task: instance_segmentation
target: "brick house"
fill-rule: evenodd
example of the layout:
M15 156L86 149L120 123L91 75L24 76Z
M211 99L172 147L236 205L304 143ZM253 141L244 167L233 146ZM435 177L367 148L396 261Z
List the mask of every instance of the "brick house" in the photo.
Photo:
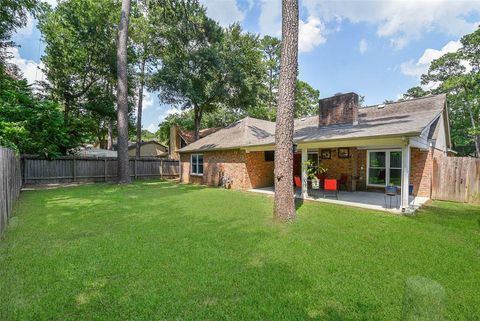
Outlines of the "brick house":
M319 101L319 115L294 120L294 142L297 148L293 155L294 163L294 175L302 176L302 196L306 196L307 176L303 165L307 159L328 169L327 178L338 178L342 175L347 176L350 190L381 190L388 185L400 186L401 192L401 208L408 206L408 187L412 183L415 196L430 197L433 165L433 159L446 156L451 148L448 115L445 95L438 95L392 103L359 108L357 93L339 94ZM246 189L273 186L275 123L247 117L180 149L181 182L218 186L222 174L232 179L232 189Z

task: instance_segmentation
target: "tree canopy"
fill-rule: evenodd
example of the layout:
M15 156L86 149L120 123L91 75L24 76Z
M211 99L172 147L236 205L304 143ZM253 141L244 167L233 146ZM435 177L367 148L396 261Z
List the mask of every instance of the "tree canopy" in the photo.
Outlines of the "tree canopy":
M448 98L449 117L451 124L451 136L454 147L461 155L471 155L475 152L478 157L480 154L480 27L475 32L463 36L460 41L463 46L456 52L448 53L440 57L432 62L427 73L421 76L421 83L423 87L417 86L408 90L403 98L416 98L430 94L435 94L446 93Z

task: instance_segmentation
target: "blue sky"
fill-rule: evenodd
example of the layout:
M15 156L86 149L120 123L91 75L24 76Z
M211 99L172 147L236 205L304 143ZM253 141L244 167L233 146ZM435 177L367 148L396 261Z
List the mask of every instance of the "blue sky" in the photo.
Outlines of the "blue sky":
M339 92L353 91L365 96L366 104L382 103L385 99L397 99L409 88L418 84L420 75L427 70L431 61L445 53L455 51L460 47L459 40L461 36L474 30L480 23L480 0L465 1L445 0L426 0L376 1L356 0L342 1L300 0L299 70L301 79L308 82L321 93L321 97L327 97ZM281 25L281 0L200 0L206 6L208 15L226 26L238 20L246 31L263 35L267 34L280 37ZM20 47L13 50L14 60L24 72L25 77L31 82L42 79L43 75L37 68L43 51L43 45L40 41L41 35L35 27L35 21L31 20L27 26L16 33L15 40ZM143 122L143 127L154 132L167 114L177 111L174 107L160 104L155 93L146 93ZM53 5L56 0L49 0Z

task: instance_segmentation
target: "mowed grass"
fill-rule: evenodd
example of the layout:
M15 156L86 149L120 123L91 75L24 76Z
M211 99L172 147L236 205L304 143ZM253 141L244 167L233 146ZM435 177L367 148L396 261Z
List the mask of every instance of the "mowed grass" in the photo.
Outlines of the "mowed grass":
M297 221L293 224L279 224L271 221L273 198L267 196L234 191L173 184L166 182L138 182L130 186L99 184L22 193L4 239L0 243L0 320L321 320L400 320L406 279L413 276L422 276L442 284L447 294L445 314L447 320L480 320L480 207L444 202L433 202L413 217L409 217L315 202L299 204Z

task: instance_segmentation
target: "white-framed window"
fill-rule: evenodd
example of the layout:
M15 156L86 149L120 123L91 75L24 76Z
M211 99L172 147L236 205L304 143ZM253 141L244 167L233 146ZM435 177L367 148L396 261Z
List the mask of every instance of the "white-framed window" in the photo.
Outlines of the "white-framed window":
M194 175L199 175L199 176L203 175L203 154L192 154L191 157L191 174Z
M367 185L372 186L385 186L392 185L399 186L401 185L402 171L402 150L367 150Z

